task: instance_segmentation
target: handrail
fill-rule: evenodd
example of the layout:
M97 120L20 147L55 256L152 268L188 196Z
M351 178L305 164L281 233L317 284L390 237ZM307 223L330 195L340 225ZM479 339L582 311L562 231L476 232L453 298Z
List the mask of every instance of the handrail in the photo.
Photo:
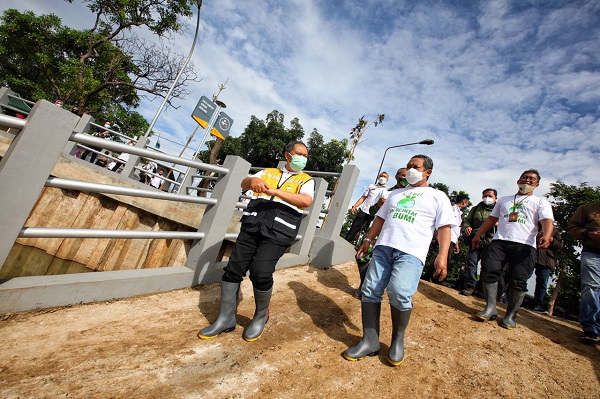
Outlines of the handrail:
M6 126L10 128L23 129L27 123L26 120L19 118L3 114L0 114L0 125L2 125Z
M97 138L87 134L79 133L72 133L69 140L87 145L105 148L114 151L138 155L138 156L151 158L208 171L223 174L229 173L229 169L219 166L186 159L136 147L100 138Z
M123 187L65 179L53 177L49 177L46 182L46 186L56 188L110 194L126 195L140 197L184 202L202 204L211 206L217 204L217 199L200 197L193 197L179 194L167 193L160 191L144 189L139 189Z
M204 238L205 233L197 232L171 231L151 231L129 230L86 229L56 228L28 227L23 227L19 233L19 237L26 238L119 238L142 239L176 239L199 240Z

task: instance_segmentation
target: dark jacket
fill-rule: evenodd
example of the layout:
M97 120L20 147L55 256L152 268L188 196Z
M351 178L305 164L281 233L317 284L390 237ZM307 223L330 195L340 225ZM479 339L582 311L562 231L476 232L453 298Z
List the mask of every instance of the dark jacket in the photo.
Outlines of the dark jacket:
M485 205L482 201L475 206L471 208L467 215L463 217L461 227L461 229L463 240L470 248L471 245L471 241L477 231L489 216L494 208L494 205ZM490 243L495 233L495 227L486 232L481 238L480 249L482 249ZM473 230L470 235L465 235L465 229L470 226Z
M536 260L534 264L542 266L547 267L553 270L556 268L556 261L554 251L561 250L563 247L563 240L557 229L554 229L552 236L553 240L550 245L547 249L536 249Z
M596 202L583 205L581 205L571 217L568 223L568 232L570 236L580 241L583 245L582 252L590 252L600 254L600 243L589 238L587 234L592 231L600 231L600 202Z

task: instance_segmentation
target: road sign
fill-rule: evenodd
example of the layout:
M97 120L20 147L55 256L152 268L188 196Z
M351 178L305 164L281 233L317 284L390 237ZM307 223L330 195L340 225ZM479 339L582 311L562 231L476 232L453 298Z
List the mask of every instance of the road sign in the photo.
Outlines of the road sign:
M221 112L218 117L214 127L211 131L211 135L215 136L224 140L229 134L233 123L233 119L223 112Z
M212 101L205 96L202 96L195 108L192 114L192 118L201 126L206 129L217 107L217 105Z

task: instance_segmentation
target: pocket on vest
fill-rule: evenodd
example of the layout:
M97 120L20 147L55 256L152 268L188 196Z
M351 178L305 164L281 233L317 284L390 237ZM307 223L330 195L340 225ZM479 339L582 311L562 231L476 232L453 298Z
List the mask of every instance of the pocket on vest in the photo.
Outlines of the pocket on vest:
M276 232L281 234L286 237L293 239L296 237L300 222L301 218L300 215L296 216L281 211L277 209L274 212L272 222L272 229Z

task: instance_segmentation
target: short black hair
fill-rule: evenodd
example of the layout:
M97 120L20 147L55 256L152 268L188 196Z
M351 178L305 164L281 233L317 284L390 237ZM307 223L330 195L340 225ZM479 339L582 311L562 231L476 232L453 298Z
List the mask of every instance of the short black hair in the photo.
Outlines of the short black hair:
M413 156L410 158L420 158L424 160L424 165L425 169L429 170L430 168L432 171L433 167L433 162L431 158L425 155L421 154L418 154Z
M520 179L524 175L528 173L534 174L537 175L538 184L541 180L541 177L538 171L539 170L533 169L529 169L525 171L520 175Z
M498 196L497 191L496 189L491 188L487 188L482 191L482 196L485 192L490 191L492 191L494 194L496 198Z
M460 203L466 200L468 201L469 200L469 196L468 195L464 193L461 193L457 195L455 199L455 203Z
M295 145L299 144L303 145L308 151L308 148L304 142L297 140L296 141L292 141L287 144L285 148L285 151L288 152L292 151L295 146Z

